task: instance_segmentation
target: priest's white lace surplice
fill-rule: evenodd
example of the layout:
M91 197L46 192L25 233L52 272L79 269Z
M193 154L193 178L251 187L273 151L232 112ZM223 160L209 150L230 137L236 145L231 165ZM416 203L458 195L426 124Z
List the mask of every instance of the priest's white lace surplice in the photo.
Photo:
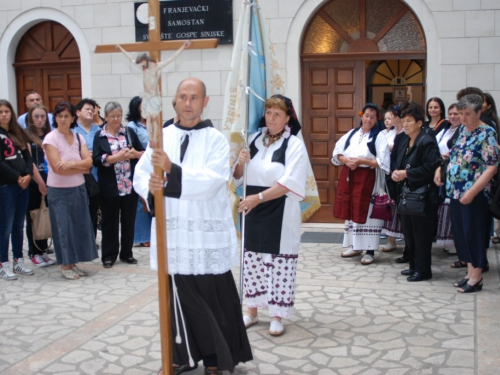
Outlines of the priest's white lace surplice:
M168 258L168 273L187 275L220 274L225 273L238 264L238 243L228 197L227 184L230 175L229 162L229 146L225 138L219 131L212 127L195 130L183 130L173 125L163 129L163 146L171 161L182 168L182 190L180 199L165 197ZM134 188L138 194L146 200L149 192L148 186L150 175L153 171L151 163L152 150L149 146L135 168ZM156 222L153 218L151 233L151 247L150 257L152 269L157 270ZM182 164L180 160L181 140L189 134L189 143Z

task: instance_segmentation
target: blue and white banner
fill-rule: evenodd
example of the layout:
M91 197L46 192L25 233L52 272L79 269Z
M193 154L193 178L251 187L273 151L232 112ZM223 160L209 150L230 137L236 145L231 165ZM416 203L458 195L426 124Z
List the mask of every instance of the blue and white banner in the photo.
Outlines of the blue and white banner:
M231 153L230 162L232 168L237 159L238 154L245 144L242 131L246 129L246 122L248 118L248 136L258 131L258 124L264 113L264 100L273 95L280 94L286 96L284 82L274 50L258 0L243 0L234 46L230 72L226 87L222 131L229 141ZM320 202L316 182L309 162L306 197L301 204L303 223L320 207ZM302 135L300 131L298 137L302 139ZM237 217L235 207L234 212ZM234 184L232 186L234 192Z

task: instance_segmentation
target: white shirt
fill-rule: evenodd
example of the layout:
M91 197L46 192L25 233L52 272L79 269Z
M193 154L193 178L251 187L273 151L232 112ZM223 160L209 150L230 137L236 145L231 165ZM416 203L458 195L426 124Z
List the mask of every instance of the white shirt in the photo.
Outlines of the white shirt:
M283 145L284 137L274 143L266 150L262 142L263 134L256 139L255 144L258 151L250 161L247 168L247 185L254 186L273 187L276 183L290 190L286 195L281 232L279 254L298 254L299 250L301 231L301 211L299 202L304 200L306 192L306 185L308 162L309 158L303 141L296 136L290 135L285 155L285 165L279 162L272 162L273 153ZM259 133L254 133L249 141L251 143ZM243 177L236 182L240 185L243 181Z
M447 144L449 140L454 134L459 127L458 125L458 127L454 129L450 127L451 128L442 131L438 133L437 138L438 145L441 155L447 154L449 153L449 149L447 145Z
M359 129L351 138L349 146L344 150L349 135L356 129L352 129L338 140L335 146L331 160L333 164L339 166L343 165L338 159L339 154L346 157L370 159L376 160L379 167L384 170L386 174L390 173L390 151L387 142L387 138L383 134L379 134L375 142L375 148L377 152L377 156L373 155L368 148L368 143L372 140L369 136L370 132L363 133L362 129ZM360 167L370 167L367 165L360 165Z

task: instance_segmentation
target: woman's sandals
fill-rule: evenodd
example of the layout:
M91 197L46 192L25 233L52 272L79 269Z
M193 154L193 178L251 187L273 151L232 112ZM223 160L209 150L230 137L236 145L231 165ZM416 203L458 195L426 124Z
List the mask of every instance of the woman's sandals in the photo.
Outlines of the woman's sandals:
M80 278L78 274L72 269L67 270L61 269L61 276L69 280L76 280Z
M381 248L381 251L384 252L391 252L397 250L398 246L394 243L389 242Z
M271 319L269 331L269 334L273 336L279 336L283 334L285 330L285 328L281 322L281 319L278 317L275 317L271 318Z
M353 250L352 248L347 250L342 253L341 252L341 257L344 258L349 258L361 255L364 252L361 250Z
M257 315L255 318L248 314L244 314L243 317L243 321L246 329L253 325L257 324L259 320Z

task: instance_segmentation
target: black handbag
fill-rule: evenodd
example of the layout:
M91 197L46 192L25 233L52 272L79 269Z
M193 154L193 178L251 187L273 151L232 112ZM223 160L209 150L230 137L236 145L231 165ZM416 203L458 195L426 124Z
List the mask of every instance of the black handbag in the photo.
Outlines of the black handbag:
M499 179L498 174L491 180L490 185L490 206L489 208L491 212L493 217L497 219L500 219L500 194Z
M426 216L425 210L426 204L426 200L429 189L429 185L425 185L417 189L412 191L406 183L402 189L397 207L397 214L403 215Z
M441 162L440 167L441 168L440 173L441 183L445 184L446 186L447 170L450 160L448 157L447 159L445 159Z
M91 173L87 174L84 174L86 189L87 187L87 192L89 197L91 198L96 196L99 195L100 191L98 184L94 177Z
M84 175L85 183L87 191L88 196L91 198L96 196L99 195L100 191L98 184L94 177L91 173L85 173ZM81 157L81 143L80 138L78 134L74 134L77 138L79 146L79 151Z

